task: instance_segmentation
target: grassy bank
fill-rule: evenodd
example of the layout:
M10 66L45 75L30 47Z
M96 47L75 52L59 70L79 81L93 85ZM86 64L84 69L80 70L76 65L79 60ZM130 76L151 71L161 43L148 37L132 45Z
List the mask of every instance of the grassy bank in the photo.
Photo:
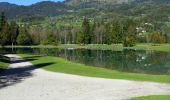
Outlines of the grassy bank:
M122 51L124 49L135 49L139 50L137 49L144 50L150 50L161 51L170 52L170 44L150 44L144 43L146 44L137 44L136 46L132 47L123 47L123 45L121 44L116 44L108 45L102 44L104 45L100 44L92 44L86 45L70 44L64 44L56 46L49 45L43 46L45 45L30 46L15 46L13 47L22 48L24 47L29 48L62 48L60 49L65 48L69 48L82 49L80 48L89 49L94 49L109 50ZM12 47L10 46L5 46L8 47Z
M9 58L5 57L0 55L0 71L4 70L4 69L8 68L9 64L10 63Z
M20 56L24 57L26 59L35 65L35 66L40 67L41 67L46 70L56 72L71 74L86 76L95 77L107 78L118 79L134 80L143 81L161 82L170 83L170 76L168 75L153 75L141 74L131 73L121 72L113 70L109 70L109 69L95 67L89 66L82 64L75 63L67 61L65 59L53 57L45 56L40 56L32 55L20 54Z
M9 66L9 63L7 63L0 61L0 70L5 69Z
M170 95L152 95L154 96L150 96L138 97L131 99L132 100L170 100Z
M132 47L129 48L132 49L136 49L149 50L162 51L166 52L170 52L170 44L137 44L136 46Z

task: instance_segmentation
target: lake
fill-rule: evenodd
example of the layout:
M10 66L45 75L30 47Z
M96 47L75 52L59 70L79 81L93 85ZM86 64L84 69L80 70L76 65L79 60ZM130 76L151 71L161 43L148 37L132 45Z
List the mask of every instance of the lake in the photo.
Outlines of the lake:
M7 54L11 53L16 54L16 53L23 54L37 54L45 56L50 56L61 57L67 60L74 62L81 63L86 65L90 65L98 67L101 67L113 70L116 70L124 72L141 73L161 75L160 74L170 75L170 53L168 52L149 51L139 50L130 50L126 49L122 51L102 50L79 49L67 49L47 48L14 48L13 50L10 48L0 48L0 53L3 54Z

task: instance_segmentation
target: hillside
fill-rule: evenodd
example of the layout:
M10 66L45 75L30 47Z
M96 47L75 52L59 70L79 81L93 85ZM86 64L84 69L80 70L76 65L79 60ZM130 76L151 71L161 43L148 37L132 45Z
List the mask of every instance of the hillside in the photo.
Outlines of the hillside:
M113 5L125 3L127 3L134 0L67 0L63 2L55 2L47 1L39 2L35 4L28 6L21 6L4 2L0 2L0 11L4 11L6 13L7 17L11 19L12 18L21 18L27 16L41 16L45 17L50 16L56 16L64 14L67 14L76 10L86 9L87 8L104 9L108 9L113 8Z
M28 6L21 6L13 4L2 2L0 2L0 11L4 11L8 19L14 19L28 20L33 17L33 19L43 19L46 17L52 17L66 15L71 15L80 17L85 16L92 17L96 16L101 17L112 17L113 14L124 16L135 16L146 15L151 14L150 11L153 14L160 13L168 14L169 12L169 3L170 1L168 0L121 0L67 0L63 2L55 2L47 1L39 2L35 4Z

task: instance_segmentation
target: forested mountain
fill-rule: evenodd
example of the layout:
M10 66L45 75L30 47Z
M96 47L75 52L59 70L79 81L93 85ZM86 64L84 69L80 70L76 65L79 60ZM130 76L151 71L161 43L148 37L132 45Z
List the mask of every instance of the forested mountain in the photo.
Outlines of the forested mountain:
M17 39L14 43L22 45L31 44L56 44L61 43L65 44L69 43L78 44L76 43L85 44L104 44L121 43L125 46L133 46L136 42L143 43L166 43L170 42L170 0L67 0L63 2L55 2L47 1L41 2L27 6L16 5L3 2L0 3L1 20L0 33L10 33L6 37L10 37L12 27L19 27L14 29L19 35ZM3 45L9 44L14 41L8 40L0 41ZM10 24L13 21L15 21L17 25ZM27 37L25 41L23 37Z
M45 2L41 2L28 6L22 6L6 3L0 3L0 10L5 12L8 18L18 18L28 16L54 16L62 14L66 12L68 8L64 3L57 2L43 1Z
M133 5L133 3L139 3L137 4L149 2L164 3L170 2L169 0L67 0L63 2L57 2L45 1L41 2L28 6L21 6L13 4L2 2L0 2L0 11L4 11L8 17L9 18L19 18L27 16L44 16L42 17L51 16L55 16L64 14L68 14L68 13L78 11L76 10L81 11L81 9L93 8L97 9L112 10L116 9L117 8L119 10L128 10L123 8L121 4L131 4L131 8Z
M52 16L56 16L65 14L76 13L74 12L82 14L82 10L84 14L84 12L88 12L90 10L83 10L89 8L90 8L94 9L90 12L96 11L98 9L102 10L102 9L108 12L110 12L118 10L125 10L127 11L128 9L137 10L132 8L135 7L136 7L142 3L151 4L157 3L158 5L162 4L166 4L170 2L169 0L67 0L63 2L57 2L45 1L41 2L28 6L22 6L8 3L2 2L0 2L0 11L4 11L8 18L23 18L33 16L43 17ZM138 9L141 10L142 8L142 7ZM157 4L153 5L156 6L156 5ZM148 9L146 8L145 8L146 10ZM151 9L155 10L152 8L151 8Z

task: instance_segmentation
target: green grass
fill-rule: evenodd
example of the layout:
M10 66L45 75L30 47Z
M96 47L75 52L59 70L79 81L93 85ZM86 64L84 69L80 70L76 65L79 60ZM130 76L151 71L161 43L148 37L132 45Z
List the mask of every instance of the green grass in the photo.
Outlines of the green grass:
M152 75L142 74L132 73L120 72L115 70L111 70L103 68L94 67L92 66L88 66L83 64L75 63L67 61L64 59L55 57L45 56L40 56L32 55L20 54L20 56L21 56L28 60L31 59L35 59L29 61L35 65L35 66L40 67L41 67L46 70L56 72L71 74L79 75L83 76L98 77L104 78L119 79L131 80L144 81L160 82L165 83L170 83L170 76L168 75Z
M138 44L135 46L131 48L134 49L138 49L149 50L162 51L166 52L170 52L170 44Z
M154 95L150 96L138 97L131 99L132 100L170 100L170 95Z
M9 65L9 63L1 62L0 60L0 71L2 69L6 69Z
M4 69L8 68L10 62L8 58L5 57L0 55L0 71Z

